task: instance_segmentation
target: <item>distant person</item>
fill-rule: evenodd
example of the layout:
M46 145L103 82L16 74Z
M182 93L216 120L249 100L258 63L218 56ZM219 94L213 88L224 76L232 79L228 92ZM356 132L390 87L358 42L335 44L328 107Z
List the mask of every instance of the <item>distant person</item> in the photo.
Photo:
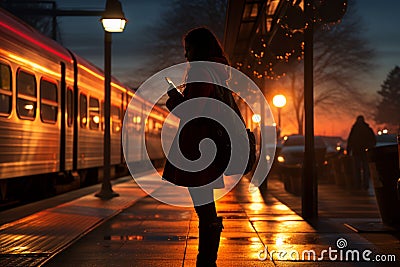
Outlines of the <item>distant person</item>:
M354 160L355 170L355 178L356 186L362 186L363 189L368 189L369 187L370 173L368 163L367 154L366 150L371 148L375 146L376 142L376 138L374 133L372 129L365 121L363 116L359 115L351 129L348 139L347 144L347 148L348 154L353 156Z
M186 170L182 170L171 164L168 159L164 169L163 178L176 185L189 187L189 192L199 219L199 235L198 252L196 266L201 267L216 266L217 254L219 246L221 232L223 228L222 221L222 217L218 217L214 200L214 189L223 188L224 186L221 169L217 167L215 160L203 170L190 172ZM229 63L224 55L223 50L219 42L212 32L205 28L197 28L188 32L184 37L185 56L189 64L187 76L187 80L200 75L210 75L206 69L196 66L196 72L189 63L199 61L209 61L223 64L217 70L219 78L226 81L229 77L225 66ZM210 133L215 125L210 119L201 116L204 111L204 107L197 103L193 103L191 107L192 112L197 116L191 120L185 121L185 114L177 114L181 119L179 127L181 131L179 135L174 141L179 143L179 149L186 158L193 161L200 157L199 142L206 138L210 138ZM169 98L166 103L167 108L171 111L176 107L184 102L198 97L213 98L216 94L216 88L212 83L198 82L187 82L182 94L172 86L168 90L168 94ZM204 204L204 198L210 199L209 203ZM168 156L171 155L171 149ZM212 186L203 186L211 184Z

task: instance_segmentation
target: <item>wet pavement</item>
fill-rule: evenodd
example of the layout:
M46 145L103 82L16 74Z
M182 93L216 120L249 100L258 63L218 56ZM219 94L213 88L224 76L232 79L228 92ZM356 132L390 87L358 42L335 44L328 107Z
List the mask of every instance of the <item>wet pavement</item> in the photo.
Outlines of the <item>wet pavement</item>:
M387 259L393 254L397 260L400 256L399 241L388 231L358 233L346 226L347 219L322 216L318 222L312 223L306 222L294 211L275 197L273 193L286 201L296 201L295 197L280 191L281 182L274 180L269 182L271 189L264 199L260 192L250 193L245 177L235 189L217 202L217 212L224 217L224 228L221 238L219 254L217 263L219 267L234 266L400 266L397 262L386 263L376 262L377 256ZM197 253L197 217L193 209L170 206L147 196L139 200L133 205L98 227L48 262L45 266L194 266ZM368 221L377 221L375 208L370 214ZM358 222L363 221L358 214ZM374 207L372 202L366 206Z
M309 223L300 216L301 198L288 193L284 189L281 181L272 178L268 182L267 193L263 194L258 190L250 192L248 178L243 178L235 188L217 202L217 213L224 218L224 229L222 233L217 263L219 267L238 266L400 266L399 262L393 260L400 259L400 244L397 230L381 223L373 194L359 191L350 192L331 184L319 184L319 219ZM0 258L1 266L104 266L194 266L197 253L198 227L197 216L193 208L178 207L165 204L145 194L132 179L126 179L112 188L121 196L104 202L90 194L3 224L0 228L1 253ZM161 188L155 186L152 193L159 196L170 193L173 187L166 185Z

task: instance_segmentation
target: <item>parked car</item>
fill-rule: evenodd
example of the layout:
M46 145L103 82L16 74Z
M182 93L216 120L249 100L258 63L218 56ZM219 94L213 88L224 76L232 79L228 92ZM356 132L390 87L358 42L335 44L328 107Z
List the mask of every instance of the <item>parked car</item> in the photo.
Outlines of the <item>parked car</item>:
M327 156L330 157L330 156L337 157L339 153L340 154L344 154L346 149L347 145L346 141L344 140L339 136L321 136L321 137L324 141L327 147Z
M285 185L285 189L289 192L296 194L301 194L301 180L302 168L304 160L305 143L305 139L303 135L291 135L285 137L280 150L277 154L278 168L279 174ZM345 143L340 137L330 138L319 136L315 136L314 142L316 166L319 179L327 178L331 173L331 161L341 153L344 151Z
M397 136L394 134L380 134L376 135L376 147L384 146L389 145L397 144Z
M400 225L400 186L399 179L400 175L399 162L399 148L397 142L397 136L394 134L389 134L381 132L376 135L376 146L368 151L368 155L371 177L376 198L380 213L383 223L390 225Z

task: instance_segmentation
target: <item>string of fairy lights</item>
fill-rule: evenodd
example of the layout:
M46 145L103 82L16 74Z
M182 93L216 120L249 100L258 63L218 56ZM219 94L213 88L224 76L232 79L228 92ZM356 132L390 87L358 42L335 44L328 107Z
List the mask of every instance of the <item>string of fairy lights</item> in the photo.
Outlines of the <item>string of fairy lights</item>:
M301 62L304 58L304 40L303 35L305 30L308 25L306 22L303 10L303 1L289 1L295 3L289 3L283 16L277 22L276 27L278 27L271 40L270 33L260 34L256 37L249 50L250 54L250 60L236 62L236 68L258 79L264 78L272 80L277 80L285 76L289 65L294 62ZM315 16L312 20L314 27L318 27L322 25L330 25L339 23L347 10L347 0L314 0L313 8ZM262 20L264 24L266 20Z

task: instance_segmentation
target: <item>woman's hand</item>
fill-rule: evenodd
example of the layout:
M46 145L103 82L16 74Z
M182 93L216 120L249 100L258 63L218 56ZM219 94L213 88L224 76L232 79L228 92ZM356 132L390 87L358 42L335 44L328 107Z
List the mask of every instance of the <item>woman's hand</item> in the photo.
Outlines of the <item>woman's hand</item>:
M174 86L170 86L167 91L168 96L172 98L175 97L181 97L182 95Z

